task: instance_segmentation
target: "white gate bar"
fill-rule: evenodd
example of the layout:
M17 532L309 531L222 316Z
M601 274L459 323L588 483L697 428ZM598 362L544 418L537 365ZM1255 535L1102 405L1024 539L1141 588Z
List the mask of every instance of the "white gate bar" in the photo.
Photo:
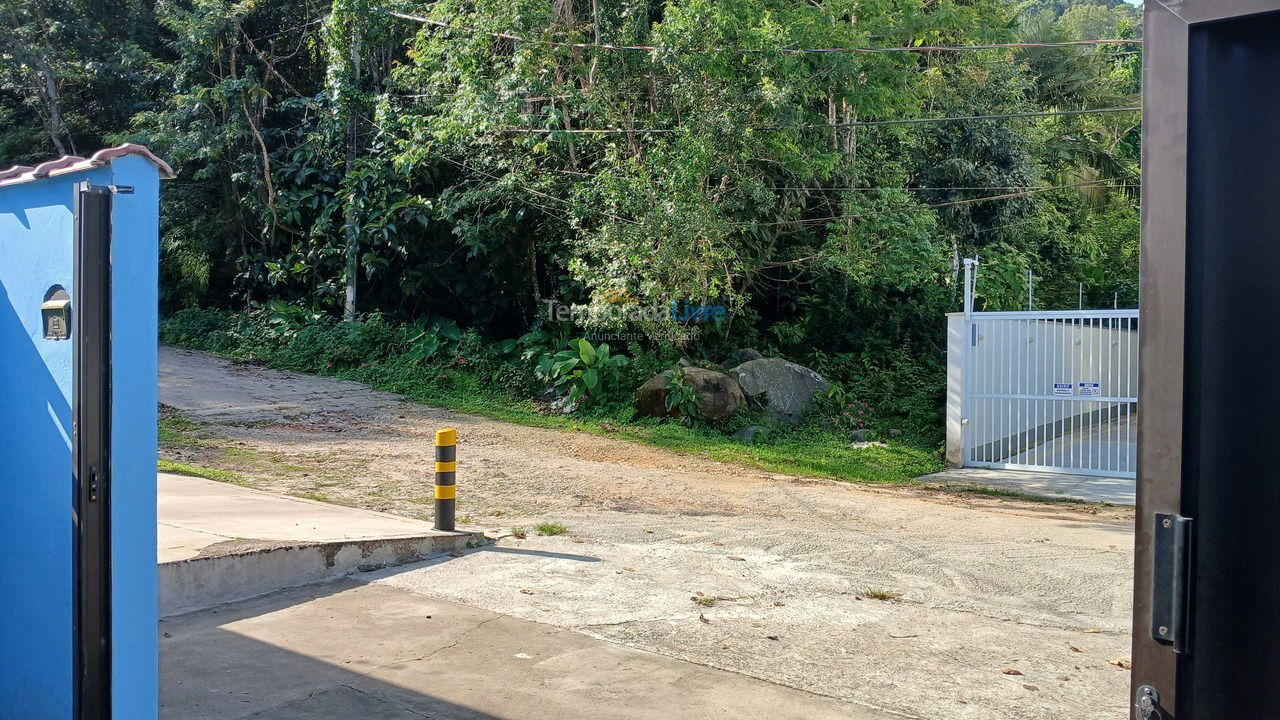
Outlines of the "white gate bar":
M998 320L1023 320L1050 319L1080 320L1085 319L1121 319L1136 318L1138 309L1116 309L1118 310L1044 311L976 311L972 313L973 319Z

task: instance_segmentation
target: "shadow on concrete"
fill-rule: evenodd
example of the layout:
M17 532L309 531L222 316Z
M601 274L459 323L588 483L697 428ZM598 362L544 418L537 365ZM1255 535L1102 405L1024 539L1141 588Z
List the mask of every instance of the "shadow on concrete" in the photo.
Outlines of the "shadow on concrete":
M344 580L281 591L250 600L161 620L160 713L161 720L495 720L509 720L397 684L383 682L370 673L422 660L422 646L451 647L447 638L423 636L421 645L388 661L384 648L386 629L377 626L386 609L370 606L359 620L369 622L368 630L340 624L349 618L330 618L334 626L294 627L288 618L298 606L331 597L364 585L358 581ZM243 622L259 633L286 632L279 642L313 647L324 644L316 639L329 637L331 660L305 654L227 628ZM412 647L415 638L401 639Z
M592 563L601 562L600 558L593 556L545 551L523 549L486 545L472 550L478 552L484 552L530 556L552 559L558 559Z

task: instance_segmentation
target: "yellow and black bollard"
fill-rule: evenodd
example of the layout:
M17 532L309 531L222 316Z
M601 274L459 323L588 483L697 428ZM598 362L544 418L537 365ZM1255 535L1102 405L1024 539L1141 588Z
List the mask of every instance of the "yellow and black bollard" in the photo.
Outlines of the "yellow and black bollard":
M435 499L435 530L455 531L456 493L456 431L452 428L444 428L435 433L435 481L434 485Z

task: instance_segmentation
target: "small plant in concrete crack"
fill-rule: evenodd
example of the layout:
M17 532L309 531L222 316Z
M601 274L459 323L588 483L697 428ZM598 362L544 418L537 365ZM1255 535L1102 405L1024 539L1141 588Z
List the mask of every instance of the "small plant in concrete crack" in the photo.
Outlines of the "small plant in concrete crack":
M874 587L867 587L863 594L866 597L873 600L886 601L895 601L901 598L901 594L887 589Z
M554 536L567 534L569 531L565 525L559 523L543 522L535 525L535 529L539 535L546 536Z
M523 527L516 527L511 530L512 536L518 539L525 539L527 536L527 529Z
M691 596L691 601L701 607L713 607L716 603L716 598L712 596L707 596L700 592L696 592L695 595Z

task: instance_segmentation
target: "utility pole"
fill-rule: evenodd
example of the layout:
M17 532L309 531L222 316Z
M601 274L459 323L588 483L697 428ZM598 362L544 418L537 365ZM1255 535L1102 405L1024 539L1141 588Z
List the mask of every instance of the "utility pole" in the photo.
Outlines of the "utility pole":
M966 316L971 315L973 311L974 291L974 284L976 280L976 270L980 260L976 258L963 258L964 272L964 283L963 310Z
M356 319L357 281L359 269L359 240L355 167L359 160L360 150L360 129L359 122L362 104L361 79L362 32L363 24L368 22L369 10L367 0L332 0L332 8L325 26L329 49L327 82L336 111L334 121L334 135L340 131L345 148L344 185L342 195L345 206L343 216L345 247L344 281L345 291L343 318L348 321Z
M355 206L356 194L354 183L350 183L344 217L346 244L346 287L344 309L344 320L350 322L356 319L358 263L359 248ZM360 75L360 47L359 22L353 19L350 30L352 34L349 65L351 85L350 92L358 92ZM349 178L357 159L358 127L356 113L347 106L347 132L346 167Z

